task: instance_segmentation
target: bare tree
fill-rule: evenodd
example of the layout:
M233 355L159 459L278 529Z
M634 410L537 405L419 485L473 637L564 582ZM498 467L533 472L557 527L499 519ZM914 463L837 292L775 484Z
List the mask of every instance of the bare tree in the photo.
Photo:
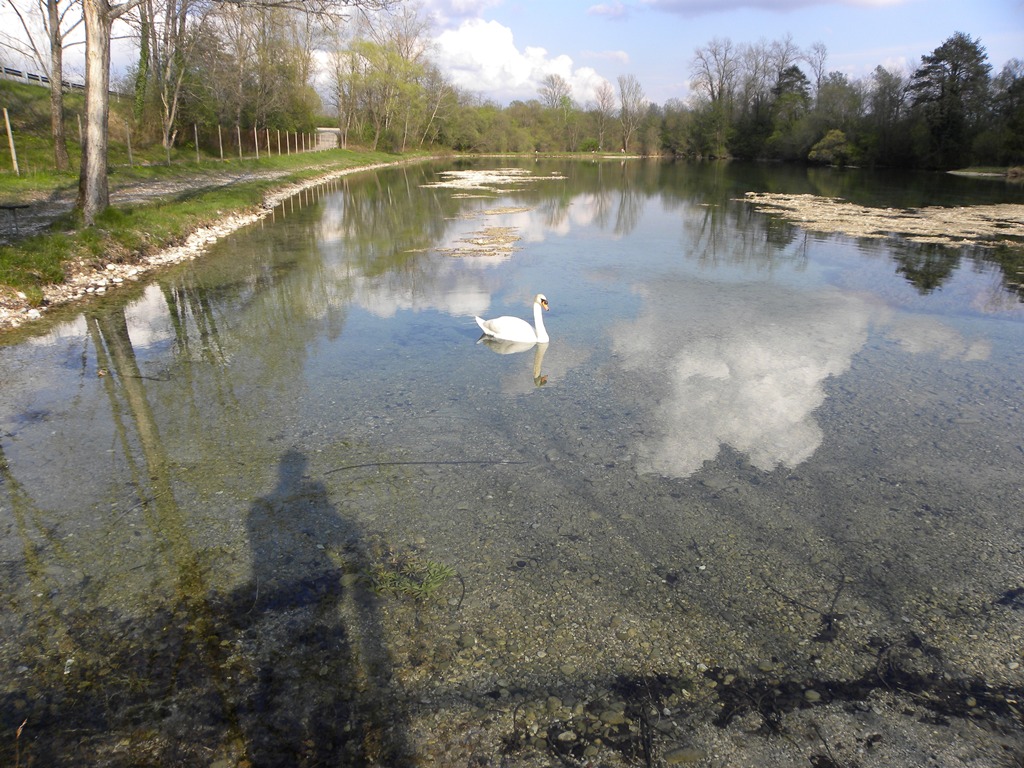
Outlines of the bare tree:
M357 115L357 100L356 89L358 70L361 60L346 46L332 52L332 66L330 98L337 111L341 147L347 147L349 132L354 128Z
M443 124L451 108L455 105L456 93L454 86L446 79L441 71L434 64L429 64L426 68L424 80L425 95L429 113L424 121L423 131L419 143L421 147L426 143L427 137L433 133L436 139L438 126Z
M616 102L614 88L606 81L602 81L596 92L595 111L599 150L604 151L604 137L607 129L616 112Z
M826 46L820 41L812 44L812 46L803 54L803 58L811 68L814 78L814 82L816 97L821 86L826 73L826 67L828 55Z
M711 103L722 103L730 98L735 86L741 60L738 52L731 40L715 38L705 46L696 50L691 65L692 86L698 91L704 94Z
M741 62L741 57L731 40L715 38L704 47L697 49L691 63L691 83L695 91L707 99L715 145L711 150L716 153L725 151L726 133L732 117L733 105Z
M170 151L175 139L177 118L183 83L196 42L200 39L201 29L210 6L197 0L143 0L140 6L140 49L148 56L148 61L140 62L140 71L152 72L160 104L162 143L170 163Z
M561 75L555 74L548 74L543 78L541 87L538 90L543 104L550 109L561 109L566 99L571 99L571 86Z
M622 127L623 144L622 151L628 151L640 125L646 113L648 101L642 87L634 74L618 76L620 107L620 119Z
M429 49L429 38L430 24L429 17L422 13L422 7L420 2L407 3L392 13L378 17L375 23L370 23L365 26L367 34L379 44L392 46L404 61L421 64Z
M776 76L771 63L770 49L763 40L758 43L745 46L742 53L742 60L739 91L740 108L749 113L758 114L770 100L771 90L775 84Z
M770 48L770 53L772 64L775 70L776 80L781 80L784 73L797 63L802 57L802 53L799 48L793 41L791 34L787 34L782 40L773 41Z
M397 90L399 97L396 107L396 117L401 123L401 151L405 151L413 131L419 133L418 126L413 124L426 122L426 113L430 108L424 98L428 67L427 56L430 46L430 20L418 1L403 6L395 12L380 16L380 23L373 26L379 29L385 45L397 53L398 65L394 73L398 77Z
M46 51L37 42L37 32L28 21L28 16L32 11L20 7L12 0L8 4L16 15L25 34L25 39L14 44L15 48L32 59L49 78L50 97L51 133L54 146L54 163L57 171L67 171L70 164L67 150L63 116L63 50L70 35L83 21L77 0L36 0L36 10L42 23L42 31L47 41Z
M576 115L576 106L571 94L572 90L570 84L559 74L549 74L543 78L539 92L546 107L557 111L560 115L565 133L566 149L574 152L578 144L578 121L574 119Z

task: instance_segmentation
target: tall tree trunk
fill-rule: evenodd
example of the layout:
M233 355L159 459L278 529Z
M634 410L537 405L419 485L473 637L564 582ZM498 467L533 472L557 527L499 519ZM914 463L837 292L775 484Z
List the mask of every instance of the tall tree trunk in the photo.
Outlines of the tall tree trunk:
M110 38L114 17L108 0L82 0L86 32L86 90L85 99L86 125L80 175L77 205L82 210L84 221L87 226L93 225L97 216L109 206L109 191L107 175L109 100Z
M134 101L134 118L137 124L141 122L144 115L147 85L149 77L150 57L150 42L152 13L147 4L143 2L140 6L140 46L138 70L136 74Z
M67 171L70 165L65 136L63 114L63 92L62 88L63 74L63 43L59 26L60 20L57 0L47 0L48 21L50 41L50 55L51 61L50 76L51 132L54 145L54 157L56 171Z

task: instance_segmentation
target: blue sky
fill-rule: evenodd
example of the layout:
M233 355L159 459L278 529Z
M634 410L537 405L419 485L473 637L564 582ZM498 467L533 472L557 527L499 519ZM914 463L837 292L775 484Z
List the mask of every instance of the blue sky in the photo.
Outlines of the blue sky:
M737 45L783 40L788 34L801 50L821 41L828 51L827 71L839 70L854 79L868 74L878 65L912 71L925 56L958 31L980 40L996 73L1012 58L1024 59L1024 0L724 0L425 0L424 9L432 14L439 62L457 84L500 102L536 97L540 81L549 73L558 73L573 85L575 99L585 103L602 77L613 84L621 73L636 75L650 100L660 104L672 98L687 98L690 64L695 50L716 38L727 38Z

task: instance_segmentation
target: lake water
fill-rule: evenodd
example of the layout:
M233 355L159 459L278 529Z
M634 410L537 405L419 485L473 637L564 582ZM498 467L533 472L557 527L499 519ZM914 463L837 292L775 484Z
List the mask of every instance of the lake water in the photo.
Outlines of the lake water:
M806 192L886 207L1024 201L1022 190L995 181L733 165L487 160L413 165L343 178L290 199L265 220L214 245L206 256L54 320L0 350L0 762L10 765L543 765L684 763L723 765L1011 765L1024 754L1018 699L1024 694L1024 309L1017 275L974 252L813 234L757 212L741 199L745 191ZM535 293L547 295L550 343L514 353L479 341L474 315L530 317ZM443 171L518 170L497 179Z

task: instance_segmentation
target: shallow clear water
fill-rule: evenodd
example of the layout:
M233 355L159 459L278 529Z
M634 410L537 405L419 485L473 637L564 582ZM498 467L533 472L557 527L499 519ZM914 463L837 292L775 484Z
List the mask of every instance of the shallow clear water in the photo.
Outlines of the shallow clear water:
M290 199L263 222L218 243L202 257L0 349L0 558L3 586L0 707L4 728L26 730L0 747L47 764L299 764L433 754L457 741L479 751L544 749L511 713L552 695L581 702L623 694L622 680L677 680L672 696L741 709L712 685L715 674L794 685L841 699L839 683L877 678L882 648L925 648L933 666L895 665L921 690L1021 690L1024 419L1024 306L996 265L954 251L810 234L758 213L739 199L746 190L808 192L892 206L1024 200L1024 193L999 183L937 177L611 161L590 163L523 162L531 177L482 191L433 186L449 166L424 164L351 177ZM550 344L509 355L480 342L474 316L529 315L536 292L547 294ZM441 564L456 571L426 600L381 589L382 574ZM715 713L695 704L673 738L696 741ZM468 737L487 711L502 742ZM459 168L501 168L509 162L479 161ZM516 240L510 253L494 244L498 235Z

